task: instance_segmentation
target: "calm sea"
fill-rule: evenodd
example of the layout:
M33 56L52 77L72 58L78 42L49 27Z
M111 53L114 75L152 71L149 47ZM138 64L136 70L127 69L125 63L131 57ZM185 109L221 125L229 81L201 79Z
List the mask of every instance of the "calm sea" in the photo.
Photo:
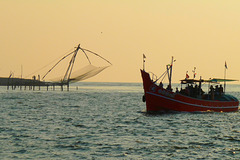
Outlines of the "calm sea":
M165 159L236 159L240 159L240 112L230 113L178 113L172 114L150 115L144 113L145 105L142 101L143 90L141 83L97 83L83 82L72 85L69 92L62 91L58 88L54 91L46 91L45 87L34 91L16 89L7 91L6 87L0 87L0 159L90 159ZM228 92L240 99L240 85L229 85L227 89Z

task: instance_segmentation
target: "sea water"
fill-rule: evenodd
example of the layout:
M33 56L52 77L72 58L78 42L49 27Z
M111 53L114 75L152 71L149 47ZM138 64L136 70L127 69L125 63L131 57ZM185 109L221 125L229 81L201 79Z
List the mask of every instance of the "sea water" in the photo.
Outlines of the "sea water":
M82 82L71 86L69 91L62 91L58 88L53 92L50 87L48 92L45 88L35 88L35 91L23 89L9 90L5 87L0 87L0 159L110 159L199 159L240 159L240 112L228 113L177 113L154 115L150 115L143 112L145 105L142 101L143 90L141 83L98 83ZM227 89L228 93L233 95L240 99L240 85L229 85Z

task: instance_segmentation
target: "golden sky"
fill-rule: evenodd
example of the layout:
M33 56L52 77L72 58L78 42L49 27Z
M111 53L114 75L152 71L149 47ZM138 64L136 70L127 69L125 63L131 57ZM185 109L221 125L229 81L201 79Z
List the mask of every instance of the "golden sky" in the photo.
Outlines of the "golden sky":
M21 75L21 65L23 68L23 75L24 77L55 60L68 52L79 44L83 47L98 53L102 56L110 61L113 65L95 77L87 81L119 82L141 82L140 69L142 66L142 54L146 54L146 70L154 73L160 76L165 70L166 66L170 61L172 55L176 59L173 72L173 82L179 82L180 79L184 78L187 70L192 77L192 70L196 66L197 78L200 76L205 79L212 77L223 78L224 72L224 65L226 60L228 66L227 75L228 78L240 79L239 69L240 47L240 0L123 0L119 1L115 0L26 0L22 1L16 0L0 0L0 76L8 76L10 71L14 72L15 77Z

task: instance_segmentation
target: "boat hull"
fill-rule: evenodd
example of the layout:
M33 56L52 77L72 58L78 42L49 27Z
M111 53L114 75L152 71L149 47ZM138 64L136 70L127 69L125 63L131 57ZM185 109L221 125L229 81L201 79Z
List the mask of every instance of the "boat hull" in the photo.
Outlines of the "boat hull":
M184 112L204 112L208 111L217 112L233 112L238 111L239 101L235 98L234 97L231 99L227 101L223 101L207 100L195 98L183 95L182 94L173 92L163 88L155 84L151 79L149 73L145 72L146 71L141 70L142 77L145 97L146 105L147 112L177 111Z

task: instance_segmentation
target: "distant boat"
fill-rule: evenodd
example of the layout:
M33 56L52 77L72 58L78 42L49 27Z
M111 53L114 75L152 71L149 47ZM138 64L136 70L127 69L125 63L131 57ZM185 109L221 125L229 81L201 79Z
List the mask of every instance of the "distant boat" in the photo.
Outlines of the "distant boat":
M181 90L173 92L171 84L173 63L174 61L173 56L172 59L171 64L167 65L167 69L164 76L168 75L169 83L167 89L163 88L161 81L159 86L156 81L160 78L154 78L154 76L150 77L151 72L146 72L144 68L145 58L146 58L144 54L143 66L143 70L141 70L141 76L142 76L144 92L143 101L146 102L146 111L150 113L161 112L175 111L186 112L208 112L206 111L215 112L233 112L238 111L239 105L239 100L235 97L231 95L225 94L225 89L222 87L215 89L210 84L214 84L222 82L231 81L235 81L230 79L215 79L204 80L200 78L199 80L191 79L187 76L185 79L181 80ZM209 92L205 93L202 90L202 83L209 83L209 88ZM184 84L187 87L182 88Z

